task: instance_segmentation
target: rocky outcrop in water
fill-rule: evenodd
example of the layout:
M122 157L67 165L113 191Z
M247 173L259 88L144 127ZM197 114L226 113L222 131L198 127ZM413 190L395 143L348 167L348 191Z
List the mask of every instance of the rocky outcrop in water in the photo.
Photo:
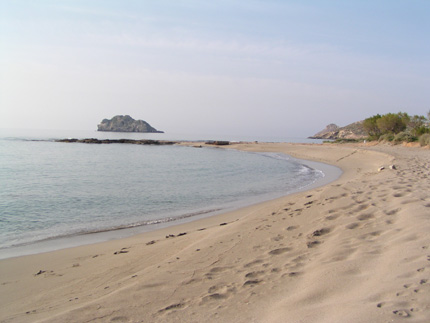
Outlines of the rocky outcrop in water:
M150 133L163 133L163 131L159 131L151 126L146 121L140 120L136 120L128 115L122 116L124 115L118 115L110 119L104 119L98 126L98 131L117 132L127 132Z
M74 138L70 139L64 139L56 140L56 142L72 143L76 143L99 144L127 144L150 145L171 145L176 144L179 142L172 141L154 140L144 139L140 140L126 139L99 139L93 138L77 139Z
M215 145L219 146L226 145L230 145L230 142L228 141L217 141L209 140L211 141L206 141L205 144L210 145Z

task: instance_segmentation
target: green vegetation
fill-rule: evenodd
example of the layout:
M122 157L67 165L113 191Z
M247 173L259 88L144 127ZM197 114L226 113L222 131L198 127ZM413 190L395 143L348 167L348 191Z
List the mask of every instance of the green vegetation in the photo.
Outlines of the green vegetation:
M389 133L381 135L378 139L380 141L388 141L390 142L394 140L394 134Z
M417 138L415 137L410 133L406 132L398 132L394 137L393 141L397 143L406 142L412 142L417 141Z
M363 127L368 135L368 139L371 140L388 141L397 143L404 142L411 142L420 141L421 146L430 145L430 110L427 114L427 117L415 115L410 117L407 113L400 112L396 114L390 113L383 115L375 115L364 120Z
M405 117L403 117L399 114L387 113L389 114L384 115L376 121L377 126L382 134L389 133L396 134L406 129L406 122Z
M327 141L323 141L323 143L357 143L363 141L360 139L350 139L342 138L338 138L338 139Z
M377 114L377 115L371 117L364 120L363 125L364 130L368 133L369 137L377 139L378 138L381 136L381 131L378 126L377 123L378 120L381 119L381 115Z
M421 135L419 139L419 142L421 146L425 146L429 145L430 147L430 133L426 133L426 134Z

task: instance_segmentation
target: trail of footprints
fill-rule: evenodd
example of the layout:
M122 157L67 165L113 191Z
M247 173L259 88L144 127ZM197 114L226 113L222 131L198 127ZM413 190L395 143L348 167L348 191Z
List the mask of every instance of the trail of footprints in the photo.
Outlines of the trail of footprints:
M261 223L255 230L268 231L274 235L270 238L271 250L265 250L265 246L257 245L252 249L256 254L256 259L251 262L231 267L214 267L204 274L203 280L209 280L213 282L201 296L199 305L208 306L218 306L219 302L223 302L238 293L253 291L251 295L258 293L258 286L266 284L278 285L285 279L292 280L297 279L306 274L306 267L311 257L309 252L314 252L333 231L343 230L342 248L335 254L322 262L336 262L345 260L358 251L356 240L365 240L373 246L366 251L370 255L378 256L383 247L378 241L378 237L386 233L396 221L400 208L387 208L387 203L394 199L401 199L401 204L406 205L411 202L421 201L424 207L430 208L429 198L423 193L417 196L416 192L430 191L430 181L426 188L417 188L411 176L405 172L399 172L386 180L386 184L394 185L395 193L391 195L389 190L379 189L385 185L373 185L371 181L363 181L347 187L346 186L332 185L338 188L338 194L317 200L312 199L313 195L308 195L300 203L289 203L279 211L271 214L268 218L273 217L272 223ZM416 299L420 294L430 294L430 254L428 254L428 266L417 268L416 272L410 283L405 283L395 295L400 301L381 301L375 304L379 308L390 308L393 315L403 317L408 317L424 309L429 310L429 305L414 306L408 301L412 298ZM303 212L316 206L321 214L325 213L320 222L320 227L312 232L307 234L300 232L300 227L294 224L283 226L279 223L286 223L293 218L301 216ZM300 248L284 245L295 239L301 239L305 245ZM232 281L225 281L223 273L235 271ZM413 170L423 177L430 178L428 171L424 172L421 168ZM340 208L331 209L330 204L341 199ZM183 308L185 303L180 306L174 306L164 310ZM361 233L361 229L366 229L365 233ZM349 231L358 233L351 235Z
M384 301L378 302L376 306L382 309L389 308L394 315L405 317L411 317L414 313L418 313L424 311L428 311L430 308L430 304L424 300L426 299L420 300L419 295L430 295L430 280L428 272L430 271L430 266L417 268L416 273L411 273L411 277L409 278L407 283L403 284L401 288L395 293L395 297L390 297L390 301ZM430 254L427 257L430 262Z
M400 277L398 277L399 283L403 281L405 283L399 285L399 289L381 301L376 304L377 308L384 309L388 309L393 315L404 318L412 317L417 313L430 310L430 305L428 301L428 295L430 295L430 253L428 253L428 245L421 246L422 256L412 259L404 259L403 262L408 262L425 263L425 265L418 268L414 271L404 274ZM381 196L383 202L393 199L399 200L400 204L405 206L403 213L408 214L407 205L414 202L425 208L430 207L429 199L430 185L430 180L423 186L421 181L419 187L414 179L417 175L422 178L430 178L428 163L425 168L415 159L408 160L408 168L412 169L411 174L407 171L398 171L396 178L392 179L390 183L395 191L391 196L388 192ZM387 225L393 224L401 208L396 208L392 209L384 209L384 214L388 219L385 221ZM415 236L405 237L405 241L413 241L419 238ZM416 207L415 210L410 212L416 212Z
M240 262L235 266L220 266L214 267L203 273L194 277L191 283L198 283L204 284L210 282L205 293L201 295L199 301L188 299L179 303L175 303L165 308L160 310L158 314L164 314L172 310L181 310L196 303L200 306L220 306L219 304L239 293L249 293L256 296L258 286L266 284L279 285L279 281L296 279L304 274L308 257L308 250L314 248L323 241L324 236L332 232L328 226L313 231L306 236L300 231L300 225L289 225L280 227L278 223L292 217L300 216L303 210L319 204L313 200L309 200L313 195L308 195L302 207L295 207L296 203L290 203L278 212L273 213L269 216L275 217L271 224L262 224L256 227L256 230L273 230L274 234L270 239L272 243L270 250L260 245L256 245L251 249L256 252L256 257L253 261L245 263ZM285 243L302 237L303 242L302 248L296 250L292 247L286 246ZM231 281L227 281L226 277L233 277ZM228 275L233 271L235 275ZM186 285L191 282L187 280Z

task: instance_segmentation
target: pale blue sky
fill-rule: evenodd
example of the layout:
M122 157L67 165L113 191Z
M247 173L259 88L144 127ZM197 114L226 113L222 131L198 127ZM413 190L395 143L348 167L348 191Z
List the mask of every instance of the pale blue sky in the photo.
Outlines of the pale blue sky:
M93 130L101 120L119 114L128 114L137 119L144 119L156 128L172 133L194 133L304 137L311 135L333 122L342 126L378 113L403 111L424 116L430 108L430 0L387 1L263 1L241 0L217 1L57 0L0 0L0 128L74 129Z

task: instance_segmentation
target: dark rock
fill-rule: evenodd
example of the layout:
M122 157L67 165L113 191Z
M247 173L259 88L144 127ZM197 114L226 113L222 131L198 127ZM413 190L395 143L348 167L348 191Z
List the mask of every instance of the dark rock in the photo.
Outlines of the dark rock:
M170 141L151 140L147 139L138 140L128 139L101 139L91 138L87 138L85 139L64 139L56 140L56 142L75 143L99 144L112 144L116 143L125 144L129 144L150 145L172 145L177 143L178 142Z
M119 132L128 132L151 133L163 133L163 131L159 131L151 126L146 122L142 120L136 120L128 115L122 116L124 115L118 115L109 120L107 119L102 120L102 121L98 126L98 131Z
M215 141L209 140L211 141L206 141L205 144L212 145L228 145L231 143L228 141Z

